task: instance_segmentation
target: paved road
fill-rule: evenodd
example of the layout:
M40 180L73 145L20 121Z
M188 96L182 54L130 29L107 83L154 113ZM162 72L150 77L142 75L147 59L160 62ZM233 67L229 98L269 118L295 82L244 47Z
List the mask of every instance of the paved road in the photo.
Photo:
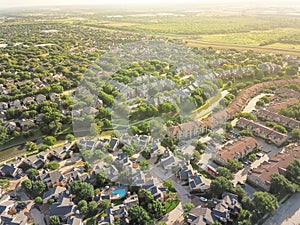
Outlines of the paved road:
M296 193L291 197L283 204L279 207L279 209L275 211L272 215L272 217L267 220L263 225L291 225L295 224L298 225L300 220L299 221L300 213L299 211L300 207L300 193Z
M178 194L182 204L186 203L187 202L191 202L190 194L182 185L178 184L176 180L166 176L161 169L155 166L151 169L150 173L154 176L158 178L162 181L166 180L171 179L174 181L174 187Z

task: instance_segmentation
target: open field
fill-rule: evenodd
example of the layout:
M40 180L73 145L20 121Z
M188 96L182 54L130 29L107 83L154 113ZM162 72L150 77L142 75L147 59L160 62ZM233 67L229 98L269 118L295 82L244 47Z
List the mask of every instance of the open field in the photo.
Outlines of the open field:
M239 15L217 15L213 14L209 15L197 14L183 14L174 16L145 15L141 16L135 15L127 15L120 17L107 18L101 21L90 20L89 24L97 27L149 34L167 36L173 38L191 38L198 41L207 42L245 45L262 46L267 46L279 48L286 48L300 50L300 17L278 16Z
M186 45L192 47L212 47L216 49L228 49L247 50L251 50L262 53L269 53L286 54L298 56L300 56L300 50L296 50L285 48L278 48L274 46L270 47L264 46L253 46L249 45L233 44L220 43L206 42L199 41L189 39L191 40L186 40Z

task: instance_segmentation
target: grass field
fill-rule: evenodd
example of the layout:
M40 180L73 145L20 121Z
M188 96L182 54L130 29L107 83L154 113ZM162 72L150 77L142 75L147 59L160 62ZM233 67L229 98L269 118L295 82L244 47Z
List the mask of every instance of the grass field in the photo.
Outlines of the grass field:
M224 44L232 44L268 47L273 48L282 48L287 49L300 50L300 17L278 16L240 15L203 14L186 14L183 16L142 16L140 17L126 16L119 18L105 18L105 20L89 20L85 25L114 30L118 30L170 37L170 38L185 39L202 42Z

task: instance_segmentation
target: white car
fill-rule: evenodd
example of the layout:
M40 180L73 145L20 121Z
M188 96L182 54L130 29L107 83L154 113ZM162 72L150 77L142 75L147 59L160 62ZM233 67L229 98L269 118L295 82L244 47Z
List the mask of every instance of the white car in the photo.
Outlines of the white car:
M201 196L199 199L203 202L207 202L208 200L205 198Z

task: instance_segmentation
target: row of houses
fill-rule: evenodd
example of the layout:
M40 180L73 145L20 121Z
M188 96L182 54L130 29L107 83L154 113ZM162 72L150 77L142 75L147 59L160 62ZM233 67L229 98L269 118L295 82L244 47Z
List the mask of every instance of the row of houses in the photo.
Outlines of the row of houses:
M237 122L236 126L239 128L249 130L253 132L253 134L257 136L270 141L275 144L275 145L280 146L287 142L288 138L289 137L285 134L283 134L274 130L274 129L267 127L259 123L244 118L240 118Z
M288 148L282 152L279 153L267 161L263 162L260 166L254 169L248 174L247 179L249 181L255 185L260 187L267 191L269 191L271 183L271 175L277 173L278 173L285 176L287 166L294 160L298 158L300 158L300 146L293 146L295 147Z
M0 167L0 176L5 177L11 177L15 178L20 177L24 170L25 171L30 168L40 169L41 168L48 162L51 157L54 157L59 160L62 160L72 155L72 151L70 150L74 143L72 142L68 142L62 146L49 150L44 151L37 154L26 157L16 157L15 161L3 163Z
M32 97L26 97L22 100L17 99L13 101L7 102L0 102L0 111L2 111L6 110L10 108L15 109L19 109L23 107L26 108L26 106L27 106L35 102L38 104L40 104L45 101L48 100L54 101L58 103L61 103L60 95L55 93L51 93L47 96L42 94L37 94L36 96Z
M167 132L178 140L178 141L189 140L193 138L199 137L202 134L206 132L207 132L207 127L203 122L199 121L191 121L189 122L183 123L178 125L169 127L167 130Z
M250 137L241 137L241 138L237 140L232 143L229 143L222 148L213 155L213 159L217 162L222 165L225 165L229 160L236 159L240 159L244 157L254 151L258 149L260 145L259 144L254 138Z
M291 129L300 128L300 121L297 120L292 118L286 117L286 116L263 109L259 109L256 114L258 118L269 121L277 123L287 128Z
M242 111L243 109L247 104L249 100L257 95L262 91L272 86L282 87L283 86L287 84L291 84L300 83L300 78L292 78L294 79L275 80L261 83L253 85L244 89L240 92L237 95L230 104L229 104L227 108L216 113L213 113L209 116L202 120L208 127L211 127L216 126L226 120L230 119L234 119L237 113ZM283 93L288 93L290 89L288 89Z

